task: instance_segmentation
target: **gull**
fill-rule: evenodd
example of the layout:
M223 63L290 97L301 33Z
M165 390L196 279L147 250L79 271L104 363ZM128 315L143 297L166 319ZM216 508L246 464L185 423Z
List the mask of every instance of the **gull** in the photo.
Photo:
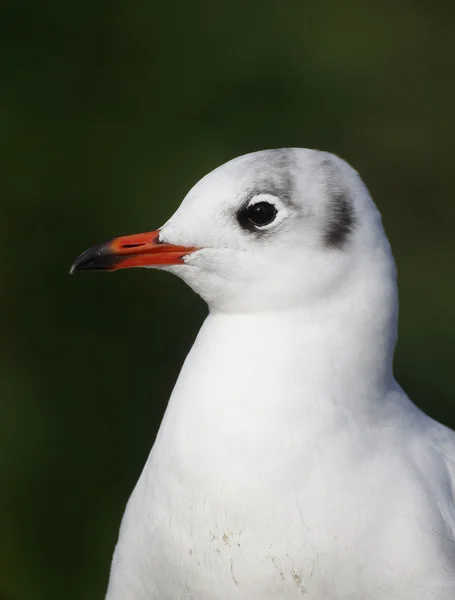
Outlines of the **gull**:
M261 151L236 158L211 172L191 189L174 215L158 231L116 238L86 251L73 263L72 271L149 267L163 269L180 277L207 302L210 311L184 364L173 391L153 448L126 508L112 562L106 600L453 600L455 596L455 433L417 409L393 377L392 361L397 335L398 305L395 262L377 209L358 173L335 154L313 150L292 148Z

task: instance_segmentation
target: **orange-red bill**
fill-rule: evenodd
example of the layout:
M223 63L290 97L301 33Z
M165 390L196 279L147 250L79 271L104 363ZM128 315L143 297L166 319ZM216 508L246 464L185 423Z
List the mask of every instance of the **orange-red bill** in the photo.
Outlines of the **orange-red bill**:
M198 248L181 246L164 243L159 240L159 230L151 232L119 237L102 244L91 247L80 255L72 265L70 273L85 270L106 270L111 271L124 268L182 264L184 256L193 252Z

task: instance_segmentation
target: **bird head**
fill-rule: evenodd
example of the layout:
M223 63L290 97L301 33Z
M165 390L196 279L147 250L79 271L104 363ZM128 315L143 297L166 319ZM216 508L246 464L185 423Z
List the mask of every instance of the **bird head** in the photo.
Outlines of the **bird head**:
M379 213L359 175L343 160L329 153L304 149L278 149L257 152L234 159L208 174L191 189L178 209L162 227L151 232L120 237L91 248L79 256L70 272L86 270L114 270L133 267L160 268L176 274L205 299L211 310L229 312L275 310L298 307L322 306L349 296L352 310L364 303L392 298L395 293L395 268L388 241L383 229Z

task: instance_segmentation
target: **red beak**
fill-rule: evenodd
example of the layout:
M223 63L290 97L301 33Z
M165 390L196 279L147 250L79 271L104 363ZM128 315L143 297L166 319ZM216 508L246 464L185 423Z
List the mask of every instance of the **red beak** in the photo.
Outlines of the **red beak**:
M194 252L198 248L180 246L164 243L159 240L159 230L150 232L115 238L103 244L96 245L82 253L73 264L70 271L72 273L83 270L104 270L111 271L124 268L182 264L184 256Z

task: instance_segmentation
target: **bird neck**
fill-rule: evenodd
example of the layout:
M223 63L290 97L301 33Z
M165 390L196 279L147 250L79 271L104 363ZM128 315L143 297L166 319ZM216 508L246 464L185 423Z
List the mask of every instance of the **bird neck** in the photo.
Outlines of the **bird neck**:
M299 414L307 421L313 411L319 419L330 411L351 411L357 415L381 402L393 383L392 364L396 332L396 319L393 307L378 309L372 314L371 307L344 310L343 302L337 301L336 310L331 311L329 306L321 306L308 310L239 314L209 314L185 363L170 402L208 416L214 413L225 415L246 415L248 410L261 412L264 419L268 414L272 419L279 413Z
M388 391L393 387L392 360L395 330L391 316L387 327L376 320L362 324L362 310L348 316L326 314L317 320L317 315L300 311L282 313L240 314L209 314L184 365L169 402L148 466L161 472L160 465L166 464L167 477L180 489L182 480L188 489L212 489L214 481L220 480L220 489L237 489L263 481L286 485L280 474L302 469L302 456L309 465L318 448L344 432L369 431L365 424L376 423Z

